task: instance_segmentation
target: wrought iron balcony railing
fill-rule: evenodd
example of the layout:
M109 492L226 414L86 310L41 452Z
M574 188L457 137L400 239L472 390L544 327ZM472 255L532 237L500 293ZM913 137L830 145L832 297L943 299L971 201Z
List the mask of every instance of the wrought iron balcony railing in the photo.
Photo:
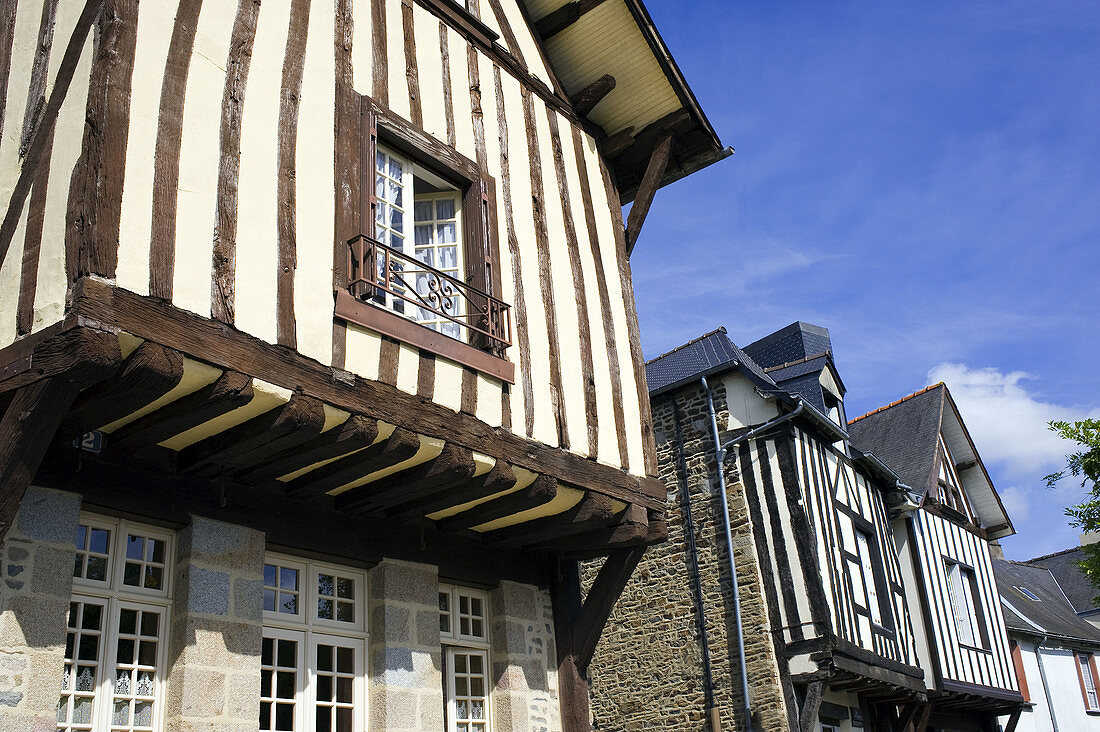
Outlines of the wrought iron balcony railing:
M364 235L359 235L348 241L348 290L357 299L384 307L411 320L498 356L502 355L511 342L509 304L425 263Z

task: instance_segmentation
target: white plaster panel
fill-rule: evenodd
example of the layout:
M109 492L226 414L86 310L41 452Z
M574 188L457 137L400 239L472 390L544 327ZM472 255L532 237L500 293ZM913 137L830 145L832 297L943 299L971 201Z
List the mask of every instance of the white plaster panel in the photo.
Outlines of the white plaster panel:
M134 72L132 79L129 125L125 169L125 184L121 204L119 249L116 282L119 286L140 294L148 294L149 284L150 246L152 230L152 195L156 165L155 153L163 75L174 24L174 15L155 5L145 4L139 6Z
M69 189L73 170L81 154L89 81L93 52L93 40L90 34L82 49L72 83L61 107L55 128L45 209L34 305L33 331L63 319L68 284L65 245ZM75 19L69 18L72 8L66 8L66 19L75 23Z
M236 245L235 322L236 328L272 343L276 342L278 244L278 131L282 70L290 19L290 0L266 0L261 7L245 92L241 126Z
M335 72L332 42L335 30L331 7L314 1L311 5L297 133L296 176L296 230L297 246L294 307L296 326L297 351L326 365L331 364L332 344L332 306L335 191L334 136Z
M580 366L582 362L575 290L569 251L566 243L563 214L556 173L556 168L546 106L538 97L534 97L532 103L538 139L546 225L548 233L548 246L557 332L557 342L561 369L562 399L571 452L587 457L589 453L583 379Z
M189 70L183 119L177 203L173 304L206 317L210 314L213 237L220 148L219 131L228 52L236 5L227 3L204 3L200 13Z

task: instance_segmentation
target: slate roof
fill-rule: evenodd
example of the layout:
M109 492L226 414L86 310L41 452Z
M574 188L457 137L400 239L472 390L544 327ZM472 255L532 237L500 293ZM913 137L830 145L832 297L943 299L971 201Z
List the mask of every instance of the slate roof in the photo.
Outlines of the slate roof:
M1031 634L1051 635L1100 645L1100 629L1076 615L1073 607L1067 599L1054 575L1044 567L994 558L992 564L1003 608L1006 625L1010 631L1015 630ZM1025 588L1041 599L1037 602L1028 598L1015 589L1016 586Z
M864 452L872 453L892 469L904 483L917 490L923 492L930 488L934 469L946 386L941 382L867 414L849 421L849 431L854 445Z
M720 327L651 360L646 363L646 377L650 393L655 394L697 379L702 376L741 366L762 389L777 389L776 382L727 337L725 327Z
M829 331L825 328L800 321L794 323L762 338L745 347L744 350L752 359L765 368L776 366L801 360L831 351L831 343Z
M787 362L778 366L766 367L764 371L777 382L780 382L813 373L819 373L827 367L829 357L829 353L822 353L807 359L793 362Z
M1075 565L1086 557L1082 547L1075 547L1064 551L1031 559L1026 563L1048 569L1059 583L1076 613L1085 613L1098 609L1095 599L1100 595L1100 590L1093 586L1082 570Z

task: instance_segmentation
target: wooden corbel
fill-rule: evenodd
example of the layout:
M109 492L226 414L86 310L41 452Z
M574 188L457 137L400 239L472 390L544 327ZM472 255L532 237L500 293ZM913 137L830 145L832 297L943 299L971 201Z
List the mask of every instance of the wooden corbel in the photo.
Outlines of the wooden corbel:
M672 133L667 133L659 141L653 150L629 214L626 226L626 249L627 257L631 254L635 245L657 189L664 174L669 158L672 139Z
M117 336L96 330L76 327L39 344L27 360L28 367L3 383L4 387L14 387L0 421L0 546L6 536L25 493L58 429L81 389L111 376L118 370L121 359ZM10 354L14 349L3 349Z
M611 74L605 74L586 86L573 96L572 100L575 112L581 117L586 117L604 97L616 87L616 79Z

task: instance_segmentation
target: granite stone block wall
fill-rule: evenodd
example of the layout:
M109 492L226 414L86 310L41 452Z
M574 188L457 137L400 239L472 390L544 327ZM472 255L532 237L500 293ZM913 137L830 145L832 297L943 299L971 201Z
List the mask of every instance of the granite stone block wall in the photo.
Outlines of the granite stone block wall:
M708 730L704 688L703 659L679 487L676 434L671 397L661 397L652 404L661 478L668 489L668 541L648 550L613 610L589 670L593 723L597 730ZM694 521L715 697L725 731L745 729L738 654L728 563L717 483L716 463L705 394L700 387L689 387L676 394L683 434L692 517ZM754 726L755 730L786 730L788 719L744 491L732 459L725 467ZM726 423L724 389L713 385L720 426ZM600 563L586 563L583 574L586 586L594 579Z
M170 732L248 732L258 729L259 710L264 536L262 532L197 516L179 535L165 707L165 727Z
M534 586L505 581L490 593L491 640L493 732L547 732L560 728L560 711L557 693L556 668L557 664L549 593Z
M370 667L369 682L369 729L373 732L409 730L442 730L444 726L441 654L438 601L438 569L433 566L403 561L386 559L368 572L369 648Z
M7 732L52 732L56 727L58 698L60 694L75 549L74 539L79 521L80 498L74 494L30 486L4 542L0 583L0 727Z

